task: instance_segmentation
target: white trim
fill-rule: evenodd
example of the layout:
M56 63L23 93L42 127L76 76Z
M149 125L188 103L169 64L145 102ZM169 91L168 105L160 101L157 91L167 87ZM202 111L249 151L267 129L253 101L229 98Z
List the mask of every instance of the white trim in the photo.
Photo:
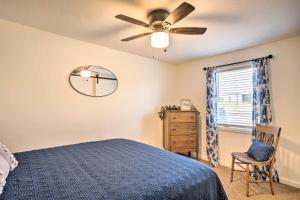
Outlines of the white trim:
M221 160L219 160L219 164L222 166L228 167L231 168L231 163Z
M252 129L248 128L237 127L231 126L227 126L229 127L220 125L217 127L218 131L225 131L232 132L241 133L248 134L252 133Z
M282 177L278 177L280 178L280 182L284 184L285 184L298 188L300 188L300 182L286 178Z
M201 156L200 154L200 159L205 161L209 161L206 154L202 154Z
M283 177L280 176L279 179L280 177L280 183L281 183L291 186L298 188L300 188L300 182L293 180ZM222 167L223 166L231 168L231 163L221 160L220 159L219 163Z

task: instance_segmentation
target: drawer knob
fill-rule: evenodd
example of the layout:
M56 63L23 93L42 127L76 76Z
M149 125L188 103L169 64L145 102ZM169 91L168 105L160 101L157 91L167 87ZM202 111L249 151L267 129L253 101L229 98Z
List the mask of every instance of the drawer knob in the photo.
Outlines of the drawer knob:
M191 115L191 119L194 119L193 115L192 117Z
M176 129L171 129L174 131L176 131Z
M176 119L176 117L173 117L173 119Z

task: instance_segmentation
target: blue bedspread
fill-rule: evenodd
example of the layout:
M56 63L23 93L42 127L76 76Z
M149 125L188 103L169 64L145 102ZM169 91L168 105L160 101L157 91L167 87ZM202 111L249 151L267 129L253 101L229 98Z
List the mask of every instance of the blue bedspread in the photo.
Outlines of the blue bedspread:
M171 199L175 200L179 199L186 200L223 200L227 199L221 183L218 177L213 170L197 161L154 147L133 141L122 139L114 139L52 148L19 153L15 154L19 162L19 166L9 175L5 189L1 197L2 200L71 200L94 200L98 199L111 200L164 200Z

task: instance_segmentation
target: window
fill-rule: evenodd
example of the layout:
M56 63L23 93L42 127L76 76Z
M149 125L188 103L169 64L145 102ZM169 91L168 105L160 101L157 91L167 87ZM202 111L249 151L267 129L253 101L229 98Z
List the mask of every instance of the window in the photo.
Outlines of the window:
M252 102L253 86L253 82L252 77L253 71L251 63L248 63L244 65L237 68L227 69L226 71L222 70L217 72L217 84L218 86L217 91L218 95L217 108L217 121L218 127L248 128L252 128L252 114L253 106Z

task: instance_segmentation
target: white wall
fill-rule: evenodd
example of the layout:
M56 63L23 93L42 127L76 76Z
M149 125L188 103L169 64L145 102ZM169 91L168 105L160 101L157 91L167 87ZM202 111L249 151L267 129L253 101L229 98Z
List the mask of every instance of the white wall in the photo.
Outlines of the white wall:
M74 143L112 138L127 138L144 142L157 146L162 146L162 124L157 114L162 104L172 103L175 98L173 91L173 86L175 82L176 72L174 66L153 60L75 40L5 21L0 19L0 140L14 151L20 151ZM112 71L117 77L120 85L114 94L100 98L94 98L81 95L71 88L68 81L69 73L76 67L89 64L102 66Z
M5 21L0 20L0 140L14 151L21 151L94 140L99 140L119 137L133 139L157 146L162 146L162 124L158 117L157 112L163 104L177 104L180 98L190 98L199 109L202 115L202 123L201 150L202 158L206 158L205 143L205 127L206 97L205 74L203 67L233 62L271 54L277 57L271 61L272 76L274 124L282 127L282 134L278 156L278 164L282 181L292 185L300 187L300 149L299 106L300 92L300 66L300 36L248 49L186 63L176 67L168 64L68 38ZM93 98L82 95L73 90L69 84L68 79L69 73L76 67L89 64L100 65L114 72L119 81L119 87L115 93L109 96L101 98ZM227 132L220 132L220 152L221 164L228 165L230 161L230 153L234 151L246 151L250 144L250 134Z
M268 44L209 58L196 60L191 62L180 65L177 69L179 89L178 98L190 98L195 105L199 108L202 116L202 135L201 150L202 158L206 159L205 143L206 139L205 134L206 93L206 82L205 71L203 71L203 67L211 66L245 60L270 54L276 55L271 61L271 73L273 109L274 125L281 126L282 131L277 163L282 181L295 186L300 187L300 119L300 106L299 102L300 98L300 36L299 36ZM229 166L231 159L230 153L236 151L247 151L251 143L250 134L219 131L219 143L221 164Z

